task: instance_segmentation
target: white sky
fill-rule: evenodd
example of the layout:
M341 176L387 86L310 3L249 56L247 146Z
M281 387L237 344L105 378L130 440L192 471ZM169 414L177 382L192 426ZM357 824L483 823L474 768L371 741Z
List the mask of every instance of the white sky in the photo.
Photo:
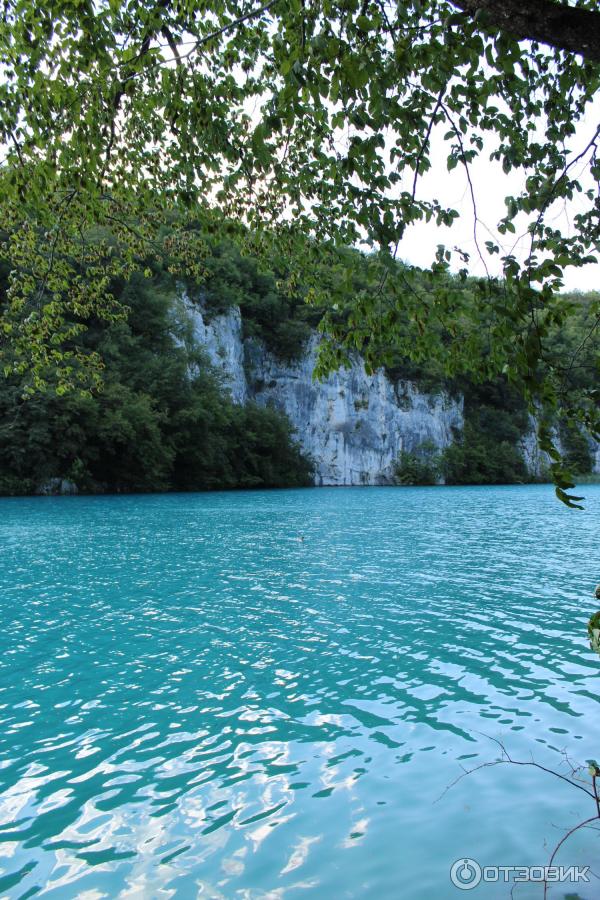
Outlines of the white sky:
M460 164L451 172L447 171L446 161L449 145L440 138L433 138L432 145L432 169L420 179L417 196L421 198L437 197L443 205L453 206L461 215L451 228L437 227L434 222L416 224L407 231L398 251L398 257L406 262L426 268L431 266L438 244L442 243L450 248L458 246L471 254L469 269L473 275L484 275L485 271L478 255L473 236L473 208L465 172ZM492 238L505 252L513 251L519 258L519 247L524 249L528 242L524 239L512 250L519 235L499 235L495 227L506 211L504 200L507 195L518 195L523 181L523 174L518 172L504 173L499 163L489 161L490 146L469 166L476 199L478 215L482 223L478 227L478 240L491 275L500 275L499 256L490 257L486 252L484 242ZM596 264L565 270L565 290L600 290L600 267ZM584 209L589 201L576 199L567 206L557 204L549 210L547 221L570 233L573 214ZM600 100L592 105L576 137L575 155L583 149L591 138L600 119ZM595 185L583 169L581 173L584 188Z

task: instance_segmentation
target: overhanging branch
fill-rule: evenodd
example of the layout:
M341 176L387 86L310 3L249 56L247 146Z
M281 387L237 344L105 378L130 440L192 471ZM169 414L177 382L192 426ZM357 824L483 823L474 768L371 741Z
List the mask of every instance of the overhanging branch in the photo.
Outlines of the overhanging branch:
M600 10L589 10L557 3L552 0L482 0L451 0L452 4L471 16L481 15L485 22L512 35L519 40L524 39L543 43L555 48L578 54L591 61L600 62Z

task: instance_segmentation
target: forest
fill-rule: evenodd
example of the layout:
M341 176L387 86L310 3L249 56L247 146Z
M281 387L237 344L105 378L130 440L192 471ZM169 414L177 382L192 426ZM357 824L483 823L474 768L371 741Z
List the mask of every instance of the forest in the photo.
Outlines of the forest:
M159 255L128 280L116 281L110 286L123 312L111 321L93 319L72 340L86 354L97 354L103 366L100 386L62 392L50 379L43 389L28 391L26 378L12 371L0 383L0 493L29 494L51 489L53 483L65 479L81 493L179 491L243 488L311 485L314 462L303 455L287 419L280 411L255 404L235 405L199 346L190 351L183 322L175 320L173 300L181 286ZM392 353L387 358L386 371L391 380L411 380L428 392L444 391L464 398L465 428L443 453L426 444L409 453L398 453L397 484L464 484L521 483L535 478L527 469L519 445L532 423L522 395L503 377L480 382L465 374L450 376L432 359L416 363ZM201 285L190 281L184 287L211 317L235 305L241 309L245 336L263 341L269 350L287 361L299 357L310 334L332 316L332 311L308 302L302 284L292 291L283 286L286 274L280 264L267 271L257 258L243 256L232 242L214 237L207 243ZM572 392L593 384L595 360L585 346L595 294L576 294L563 297L572 309L567 324L548 342L552 353L566 361L577 351L577 369L569 375ZM581 477L592 471L591 441L572 423L554 423L568 465ZM367 290L368 259L360 252L347 250L340 254L336 273L323 267L323 281L350 277L354 289ZM335 327L342 330L352 313L351 294L346 307L337 305ZM0 298L6 298L7 266L0 273ZM470 283L463 287L468 302Z

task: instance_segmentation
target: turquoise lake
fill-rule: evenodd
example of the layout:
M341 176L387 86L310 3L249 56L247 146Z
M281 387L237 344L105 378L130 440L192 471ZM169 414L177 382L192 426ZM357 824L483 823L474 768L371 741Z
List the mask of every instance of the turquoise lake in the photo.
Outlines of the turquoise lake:
M577 764L600 756L599 658L588 648L585 629L600 576L600 486L586 486L583 513L560 506L549 486L466 488L364 488L77 498L0 499L0 576L2 615L0 667L0 897L101 898L327 898L428 900L510 897L510 885L487 883L467 893L451 885L449 868L460 857L474 858L481 866L544 865L566 829L595 813L586 794L531 766L502 765L480 769L443 792L464 770L498 758L497 738L517 761L533 760L568 775L565 753ZM599 832L587 828L565 845L556 862L599 867ZM549 897L599 897L599 879L584 884L552 886ZM540 883L515 886L516 899L543 897Z

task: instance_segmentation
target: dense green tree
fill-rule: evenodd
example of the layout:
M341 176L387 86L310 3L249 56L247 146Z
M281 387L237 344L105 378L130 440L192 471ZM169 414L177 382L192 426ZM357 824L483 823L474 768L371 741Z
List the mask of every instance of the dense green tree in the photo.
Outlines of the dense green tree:
M531 426L526 407L521 396L504 378L498 378L493 382L481 384L465 382L462 386L466 427L453 447L446 452L445 467L446 479L451 483L502 483L528 480L528 476L523 458L520 442Z
M101 390L58 394L50 371L46 389L24 395L25 377L14 372L0 383L0 493L32 493L53 479L72 480L80 491L147 491L296 486L311 483L311 465L295 444L289 423L280 413L251 404L243 408L235 405L200 352L184 346L185 323L178 323L173 316L175 287L156 261L153 279L135 273L129 281L110 286L121 303L127 305L128 316L111 323L92 319L87 330L73 340L77 349L98 354L104 364Z
M564 454L567 464L571 470L579 475L587 475L591 473L593 463L589 440L581 430L571 423L564 423L560 429L560 436Z
M508 437L494 435L495 429L487 429L467 421L462 433L458 435L456 441L445 450L442 467L447 484L491 484L522 483L531 479L518 446Z
M267 347L280 357L288 360L298 357L314 326L320 321L321 313L318 309L312 309L305 303L303 286L298 284L293 292L283 291L280 284L285 283L287 273L282 263L272 271L266 270L255 257L243 256L236 245L230 241L210 240L207 245L211 254L204 260L204 269L200 286L193 280L187 285L191 295L197 297L209 313L219 313L236 304L241 310L246 337L256 337L264 341Z
M526 407L520 394L501 377L494 382L478 383L463 378L454 383L447 383L445 388L460 393L464 401L464 429L455 433L453 443L442 452L425 441L412 452L405 452L400 455L397 476L401 484L436 484L441 478L448 484L490 484L519 483L535 480L537 474L528 472L523 453L523 439L532 426ZM575 465L574 472L585 471Z

